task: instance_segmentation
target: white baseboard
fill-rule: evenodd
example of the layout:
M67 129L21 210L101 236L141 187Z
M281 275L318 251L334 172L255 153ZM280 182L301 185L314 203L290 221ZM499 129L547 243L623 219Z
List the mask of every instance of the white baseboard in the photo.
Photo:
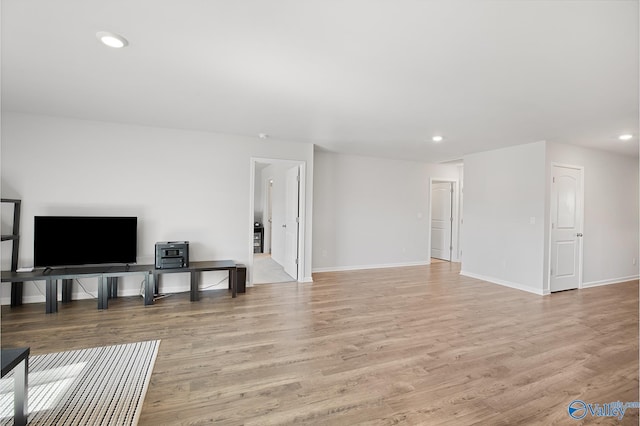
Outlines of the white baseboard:
M38 295L36 296L23 296L22 304L35 303L44 303L45 301L45 297L43 296ZM3 305L10 305L11 301L11 297L2 297L0 300L0 304Z
M347 266L340 266L319 268L315 268L311 271L314 273L325 272L335 272L346 271L359 270L376 269L391 268L413 266L420 266L429 265L431 261L420 261L418 262L409 262L405 263L385 264L367 265Z
M311 277L304 277L301 282L304 283L311 283L313 282L313 278Z
M461 270L460 275L481 280L492 283L515 289L520 290L539 295L545 295L549 293L542 290L544 289L536 289L520 284L504 280L498 279L493 277L489 277L476 274Z
M621 283L640 279L639 275L617 278L598 281L587 282L582 284L582 288L587 288L600 286L607 285L617 284Z
M30 296L23 296L22 304L39 303L45 303L45 296L41 295L32 295ZM93 297L83 292L84 293L72 293L72 300L78 300L97 299L97 297ZM11 301L10 297L4 297L0 299L0 304L5 305L10 305ZM58 295L58 301L61 301L61 297L62 296ZM124 295L119 293L119 295L125 296Z
M170 286L161 285L160 290L162 294L183 293L191 291L189 287L181 286ZM123 297L138 296L142 299L140 292L140 288L122 288L125 286L120 286L118 289L118 296ZM90 295L84 292L72 292L72 300L79 300L96 299L97 304L97 290ZM23 304L36 303L45 303L45 296L38 294L39 295L23 296ZM228 289L228 285L226 281L225 282L210 286L206 284L200 287L200 291ZM0 305L10 305L11 301L10 296L8 297L2 297L0 300ZM60 285L59 288L58 297L58 301L61 301Z

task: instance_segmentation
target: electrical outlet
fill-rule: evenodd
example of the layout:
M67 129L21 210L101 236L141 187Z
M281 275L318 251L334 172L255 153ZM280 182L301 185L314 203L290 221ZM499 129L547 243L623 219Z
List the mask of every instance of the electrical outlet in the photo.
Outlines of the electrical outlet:
M632 259L632 264L635 265L636 265L637 261L637 259L635 258Z

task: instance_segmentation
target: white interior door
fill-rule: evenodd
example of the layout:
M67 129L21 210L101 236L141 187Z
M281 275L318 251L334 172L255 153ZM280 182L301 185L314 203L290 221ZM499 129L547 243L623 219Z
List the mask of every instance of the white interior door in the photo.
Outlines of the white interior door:
M451 261L451 257L452 243L451 239L452 235L452 219L453 183L449 182L442 183L432 183L432 199L431 214L431 257Z
M285 228L285 248L283 265L285 272L292 277L297 279L298 275L298 243L299 221L299 165L287 170L286 177L285 221L282 228Z
M582 181L582 169L559 166L553 166L551 197L551 223L550 288L551 292L579 288L581 285L582 241L583 194Z

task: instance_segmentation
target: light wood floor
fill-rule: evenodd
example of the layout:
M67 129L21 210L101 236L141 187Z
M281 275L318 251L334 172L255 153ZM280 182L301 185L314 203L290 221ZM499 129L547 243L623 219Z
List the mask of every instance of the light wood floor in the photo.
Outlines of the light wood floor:
M43 303L14 308L2 306L2 346L30 346L33 354L152 339L163 339L142 412L140 425L179 424L367 424L376 425L407 424L450 425L582 424L567 417L567 405L575 399L596 403L638 401L638 281L542 297L460 276L456 263L442 262L431 266L315 274L313 284L259 285L233 301L226 291L203 292L200 302L189 303L188 294L174 295L145 308L140 298L122 298L111 301L109 310L97 311L95 301L75 301L51 316L44 314ZM638 410L629 409L622 422L606 418L600 424L638 424Z

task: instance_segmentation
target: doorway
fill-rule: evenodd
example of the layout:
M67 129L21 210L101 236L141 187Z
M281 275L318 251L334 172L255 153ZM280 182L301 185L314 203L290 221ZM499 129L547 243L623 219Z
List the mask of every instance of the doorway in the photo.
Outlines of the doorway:
M551 292L582 288L582 265L584 193L583 167L552 164L550 212L551 223L550 238L549 280Z
M258 226L263 229L263 250L257 251L253 248L257 245L252 241L252 262L249 277L249 285L297 281L303 281L303 266L300 259L304 259L303 255L304 241L303 232L305 219L304 214L304 162L272 159L252 159L253 184L251 202L252 222L254 227ZM254 239L258 238L254 232Z

